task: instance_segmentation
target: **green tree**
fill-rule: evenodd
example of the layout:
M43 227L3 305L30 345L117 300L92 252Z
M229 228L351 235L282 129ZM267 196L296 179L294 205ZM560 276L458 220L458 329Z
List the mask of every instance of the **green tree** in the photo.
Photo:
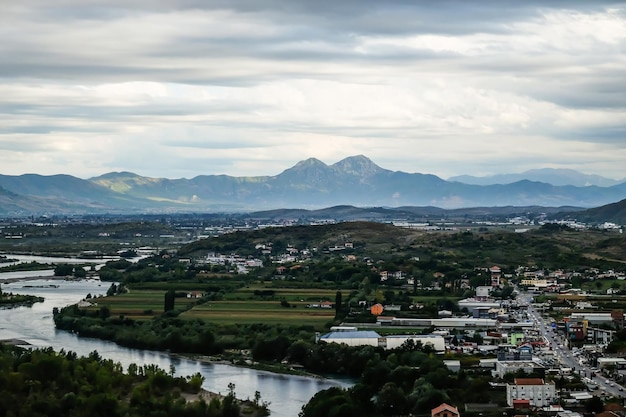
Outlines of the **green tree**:
M74 271L74 267L70 264L62 263L63 264L58 264L55 266L54 273L55 276L68 276L72 275Z
M584 404L585 410L592 413L599 413L603 411L604 407L604 406L603 402L601 398L597 396L593 396L592 398L587 400Z
M335 315L336 319L341 317L342 307L342 295L341 291L337 291L336 293L335 302Z
M348 392L338 387L333 387L326 390L321 391L315 394L311 400L303 407L298 417L356 417L364 414L358 412L358 409L351 398Z
M164 312L166 312L174 310L175 302L175 292L173 289L169 289L165 294L164 299Z
M117 292L117 287L115 283L112 283L108 290L107 291L106 295L108 296L112 296L116 294Z
M74 277L79 278L84 278L87 276L87 272L85 270L82 266L76 266L74 269L73 273Z

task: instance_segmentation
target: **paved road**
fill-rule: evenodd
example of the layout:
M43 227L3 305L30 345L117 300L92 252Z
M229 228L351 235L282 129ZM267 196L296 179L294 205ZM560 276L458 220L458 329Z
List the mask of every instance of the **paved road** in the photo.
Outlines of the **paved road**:
M621 397L625 396L624 388L616 383L600 376L591 377L593 371L586 365L581 365L564 342L561 337L548 326L546 324L540 313L535 310L531 303L531 295L520 293L518 298L521 302L529 304L527 311L530 318L535 323L535 327L546 341L553 349L555 356L564 367L573 369L581 375L590 377L594 383L598 385L599 389L603 390L610 396Z

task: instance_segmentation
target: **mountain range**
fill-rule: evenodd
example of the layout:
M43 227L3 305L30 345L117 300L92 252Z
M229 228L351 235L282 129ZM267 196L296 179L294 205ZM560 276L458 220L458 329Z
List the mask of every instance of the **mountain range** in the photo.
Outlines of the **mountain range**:
M341 205L371 207L430 206L450 209L467 207L522 206L572 206L584 208L601 206L626 198L626 182L607 186L592 185L588 186L558 185L525 179L505 184L478 185L445 180L433 175L386 170L380 167L363 155L346 158L330 166L315 158L304 160L274 176L238 177L223 175L203 175L188 179L174 179L145 177L129 172L114 172L87 179L64 175L45 176L34 174L16 176L0 175L0 214L69 213L194 212L254 211L281 208L295 208L312 209Z
M530 170L519 173L494 175L481 177L466 175L457 176L448 178L448 181L452 181L476 185L509 184L519 181L526 180L548 183L553 185L560 186L571 185L579 187L591 186L610 187L621 183L626 182L626 178L619 180L612 179L596 175L585 174L575 170L569 169L565 169L544 168Z

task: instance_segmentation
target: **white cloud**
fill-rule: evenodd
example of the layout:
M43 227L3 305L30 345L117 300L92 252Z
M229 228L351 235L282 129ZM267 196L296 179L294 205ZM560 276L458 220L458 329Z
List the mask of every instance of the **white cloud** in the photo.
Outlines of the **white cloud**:
M550 166L577 168L583 161L597 173L618 178L624 177L626 99L620 86L626 85L626 9L621 5L568 2L561 10L528 4L497 9L487 1L473 3L442 2L439 9L401 1L330 4L324 7L294 1L279 9L253 2L109 2L88 6L68 0L49 8L47 3L29 1L5 7L0 15L0 52L6 63L0 66L0 158L4 174L67 172L84 178L113 170L126 170L159 177L190 177L201 174L272 175L310 156L332 163L352 154L365 154L385 168L442 175L508 172Z

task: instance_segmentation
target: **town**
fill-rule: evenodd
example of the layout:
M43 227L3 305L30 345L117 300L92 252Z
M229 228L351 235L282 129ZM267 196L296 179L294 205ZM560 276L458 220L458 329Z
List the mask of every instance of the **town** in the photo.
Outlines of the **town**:
M544 415L575 416L623 405L626 361L621 355L626 339L623 329L626 304L626 266L616 261L625 246L620 228L596 227L580 228L558 222L533 225L522 233L516 227L475 225L471 228L422 228L396 224L355 221L232 230L209 237L180 239L190 230L162 222L86 224L22 225L2 229L5 234L20 230L22 239L8 239L13 253L27 243L43 246L51 238L60 249L101 260L103 267L75 266L57 264L54 275L81 277L113 283L105 297L86 296L78 305L54 311L55 326L81 335L112 340L121 345L205 356L232 364L287 373L343 374L355 380L354 388L340 392L321 393L311 400L311 408L326 395L337 395L356 410L364 405L355 395L358 386L368 391L377 415L404 415L455 410L462 415ZM7 250L3 260L6 270L17 267ZM393 379L402 368L411 375L406 381ZM81 235L80 251L69 241ZM375 382L368 374L386 368ZM481 395L473 395L469 388L481 385ZM303 416L320 415L304 408ZM388 402L398 395L406 400Z

